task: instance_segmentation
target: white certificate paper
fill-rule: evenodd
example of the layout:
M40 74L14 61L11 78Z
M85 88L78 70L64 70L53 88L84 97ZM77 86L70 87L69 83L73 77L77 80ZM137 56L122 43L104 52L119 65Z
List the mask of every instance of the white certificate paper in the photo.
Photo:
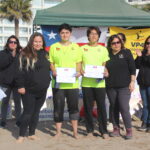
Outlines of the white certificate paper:
M6 98L6 95L2 89L0 89L0 102L5 96Z
M93 78L103 78L104 76L104 66L97 66L91 65L87 65L86 64L85 69L84 73L85 71L84 77Z
M75 83L76 81L76 76L75 78L76 73L76 69L74 68L56 68L57 75L56 78L56 82L59 83Z

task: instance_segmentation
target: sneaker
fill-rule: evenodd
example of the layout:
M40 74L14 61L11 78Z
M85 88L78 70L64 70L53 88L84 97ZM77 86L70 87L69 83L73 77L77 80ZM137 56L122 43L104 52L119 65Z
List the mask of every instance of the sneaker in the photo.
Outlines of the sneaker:
M113 127L113 132L111 132L110 135L109 133L110 137L119 137L120 135L120 128L118 127Z
M148 123L146 132L150 133L150 123L149 125Z
M142 131L146 131L147 129L147 124L143 122L142 123L142 124L140 128L137 130Z
M146 131L148 133L150 133L150 127L148 127Z
M6 124L6 122L2 121L1 120L0 126L1 128L5 128Z
M132 138L132 128L127 128L126 130L126 134L125 139L127 140Z

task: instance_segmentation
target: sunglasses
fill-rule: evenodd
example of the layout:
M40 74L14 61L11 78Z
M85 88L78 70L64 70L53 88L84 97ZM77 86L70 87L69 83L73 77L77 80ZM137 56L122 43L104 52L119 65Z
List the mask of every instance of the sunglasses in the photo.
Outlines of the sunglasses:
M112 42L111 45L121 44L120 43L122 42L118 41L116 42Z
M150 45L150 42L146 42L146 45Z
M17 41L9 41L9 44L17 44Z

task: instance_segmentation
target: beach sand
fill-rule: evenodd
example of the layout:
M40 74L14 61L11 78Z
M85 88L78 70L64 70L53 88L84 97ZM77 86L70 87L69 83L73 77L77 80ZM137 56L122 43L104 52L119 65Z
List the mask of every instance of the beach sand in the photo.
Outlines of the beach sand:
M104 141L100 135L96 126L96 128L94 137L86 137L86 133L85 126L82 124L79 125L79 139L74 139L72 136L72 129L70 123L67 121L64 122L62 130L62 135L59 139L55 139L53 136L55 135L55 129L54 122L52 121L45 121L39 122L36 132L36 135L41 139L39 140L33 141L26 138L24 142L21 144L17 144L16 141L17 136L18 138L18 133L19 131L17 127L15 127L15 121L10 119L7 123L7 127L4 129L0 128L0 150L150 150L150 133L143 132L137 131L137 130L141 123L140 121L133 122L133 138L130 140L125 140L123 136L124 134L125 136L125 131L121 131L122 135L121 137L112 138L106 139Z

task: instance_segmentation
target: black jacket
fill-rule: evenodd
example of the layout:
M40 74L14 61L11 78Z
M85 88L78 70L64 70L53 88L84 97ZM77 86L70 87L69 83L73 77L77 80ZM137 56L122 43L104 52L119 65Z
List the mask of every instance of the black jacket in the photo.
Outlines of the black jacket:
M23 87L30 92L35 93L35 92L39 92L48 88L50 83L51 78L50 77L50 63L46 57L47 56L47 52L43 50L39 50L41 51L37 51L37 61L33 69L32 68L26 69L26 60L24 58L22 59L23 67L21 71L19 68L17 82L18 88L22 88Z
M2 50L4 51L0 51L0 86L5 87L15 87L16 85L16 79L17 65L17 61L19 54L17 53L15 57L13 57L10 50Z
M123 49L115 55L114 56L111 52L110 55L109 53L110 59L106 64L106 68L107 68L109 73L109 77L107 78L106 79L106 87L119 88L128 87L131 81L131 75L135 75L136 71L136 69L133 57L130 51L125 49L125 50Z
M137 57L135 61L136 67L138 70L139 68L139 74L138 72L137 80L138 84L142 87L145 86L143 87L148 86L150 86L150 56L146 56L144 52L143 55L141 57Z

